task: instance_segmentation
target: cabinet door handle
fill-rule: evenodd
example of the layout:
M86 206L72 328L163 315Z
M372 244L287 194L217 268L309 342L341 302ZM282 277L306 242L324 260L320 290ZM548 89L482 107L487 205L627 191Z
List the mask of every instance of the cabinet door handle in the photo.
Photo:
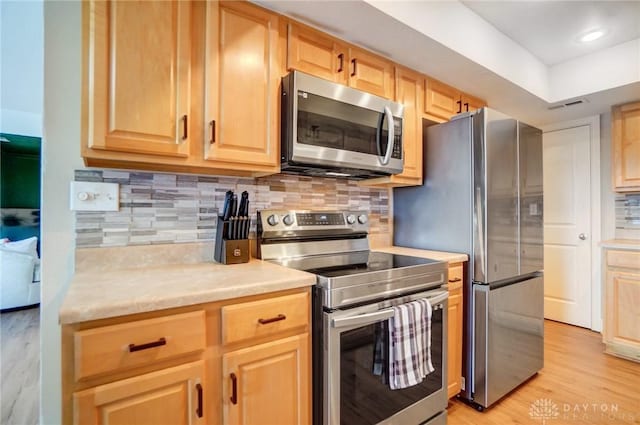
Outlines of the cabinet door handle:
M130 352L134 352L152 348L162 346L167 344L166 338L162 337L155 341L151 342L137 345L135 344L129 344L128 348Z
M467 112L469 111L469 103L464 103L466 113Z
M351 74L352 77L355 77L357 73L357 61L355 58L351 60L351 62L353 66L353 70Z
M283 314L279 314L275 317L274 317L266 319L259 318L257 323L264 324L262 325L267 324L283 320L287 319L285 318L287 317Z
M196 415L200 418L202 418L203 414L203 394L202 385L199 383L197 383L196 386L198 403L196 411Z
M339 66L337 70L337 72L341 72L343 71L344 59L344 54L342 53L341 52L338 56L339 62Z
M215 143L215 138L216 132L215 130L216 124L215 120L211 120L210 123L211 130L211 134L210 143L211 145Z
M452 283L461 281L462 279L458 277L457 277L453 279L449 279L448 282Z
M235 405L237 404L237 378L235 374L231 372L230 377L232 385L232 394L230 398L231 403Z
M461 100L460 100L456 102L458 105L458 109L457 113L461 113L462 111L462 104Z
M183 132L182 139L183 141L187 139L188 135L188 119L187 115L183 115L182 120L183 128Z

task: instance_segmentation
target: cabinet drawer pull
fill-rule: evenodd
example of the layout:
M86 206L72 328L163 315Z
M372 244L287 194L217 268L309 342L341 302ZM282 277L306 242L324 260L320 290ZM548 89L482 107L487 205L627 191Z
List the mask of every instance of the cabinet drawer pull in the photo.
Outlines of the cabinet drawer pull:
M161 346L168 344L167 343L166 339L163 337L155 341L138 345L134 344L129 344L128 348L130 352L134 352Z
M461 278L457 277L453 279L449 279L448 282L452 283L461 281Z
M211 122L210 120L211 134L210 144L214 144L215 142L215 137L216 133L215 129L216 125L215 120L212 120Z
M462 111L462 104L461 100L460 100L456 102L458 106L458 108L457 113L461 113Z
M357 61L356 59L352 59L351 62L353 66L353 70L351 74L352 77L355 77L357 73Z
M202 385L199 383L196 384L197 395L198 405L197 404L196 414L198 418L202 418L203 414L203 394Z
M469 110L469 103L464 103L465 108L465 112L468 112Z
M237 378L235 374L231 372L230 377L232 385L232 394L230 398L231 403L235 405L237 404Z
M188 119L187 115L183 115L182 120L183 128L183 132L182 139L183 141L187 139L188 135Z
M267 324L283 320L287 319L285 318L287 317L283 314L279 314L275 317L274 317L267 319L261 319L263 318L258 319L258 322L261 324Z
M337 72L341 72L343 71L344 59L344 54L342 53L341 52L338 56L339 62L339 66L337 70Z

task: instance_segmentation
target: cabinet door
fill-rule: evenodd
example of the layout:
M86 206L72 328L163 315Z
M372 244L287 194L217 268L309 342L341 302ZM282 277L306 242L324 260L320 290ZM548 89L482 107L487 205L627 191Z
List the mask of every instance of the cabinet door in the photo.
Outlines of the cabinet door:
M422 184L422 111L423 97L424 93L423 86L423 77L417 73L405 68L397 68L396 101L404 105L403 133L404 151L404 168L402 173L394 177L398 179L412 179L414 184L418 185Z
M85 19L90 20L85 27L85 66L83 90L83 120L86 120L89 148L105 150L187 157L189 150L189 137L191 18L191 2L165 2L93 1L85 4Z
M73 425L156 425L160 424L183 425L206 424L201 382L204 376L204 363L199 361L103 385L73 393L74 412Z
M618 106L613 108L613 130L612 134L613 156L613 165L614 187L615 191L636 191L640 190L640 102Z
M606 302L605 307L605 342L607 346L607 350L640 361L640 322L638 318L640 314L640 272L609 270L607 274ZM636 266L640 267L640 263Z
M206 42L205 127L205 159L227 163L224 168L233 169L228 163L264 165L279 168L279 153L278 124L279 118L279 89L280 75L278 63L278 16L245 2L207 2Z
M223 387L224 425L259 425L269 423L281 425L307 425L311 423L310 406L310 370L309 333L304 333L296 336L282 339L225 354L223 358Z
M448 365L447 369L448 377L448 399L458 394L461 389L462 365L462 341L463 337L462 333L463 319L462 270L462 265L449 268L449 289L448 312Z
M336 40L317 31L296 23L288 23L288 41L287 64L288 69L294 69L322 78L347 85L348 80L348 66L347 49L345 45L337 42Z
M461 94L462 112L469 112L474 111L488 105L484 101L475 97L463 93Z
M350 47L349 80L349 86L389 99L393 99L394 95L394 63L361 49Z
M425 113L430 116L443 119L448 120L454 115L462 111L461 106L460 92L456 89L436 80L425 78Z

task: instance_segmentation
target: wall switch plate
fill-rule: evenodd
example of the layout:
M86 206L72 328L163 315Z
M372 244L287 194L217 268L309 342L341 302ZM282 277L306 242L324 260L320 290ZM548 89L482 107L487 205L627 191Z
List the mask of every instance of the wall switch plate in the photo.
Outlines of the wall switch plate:
M82 182L72 181L70 185L70 209L77 211L119 211L119 187L118 183L86 182Z

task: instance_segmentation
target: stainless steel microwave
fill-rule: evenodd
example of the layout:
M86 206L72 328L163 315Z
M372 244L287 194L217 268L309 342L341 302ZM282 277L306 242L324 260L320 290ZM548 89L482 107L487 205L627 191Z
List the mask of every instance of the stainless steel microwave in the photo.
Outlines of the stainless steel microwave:
M281 133L282 143L281 172L318 176L339 177L363 179L400 173L403 169L403 105L365 92L299 72L294 70L282 79L282 100Z

